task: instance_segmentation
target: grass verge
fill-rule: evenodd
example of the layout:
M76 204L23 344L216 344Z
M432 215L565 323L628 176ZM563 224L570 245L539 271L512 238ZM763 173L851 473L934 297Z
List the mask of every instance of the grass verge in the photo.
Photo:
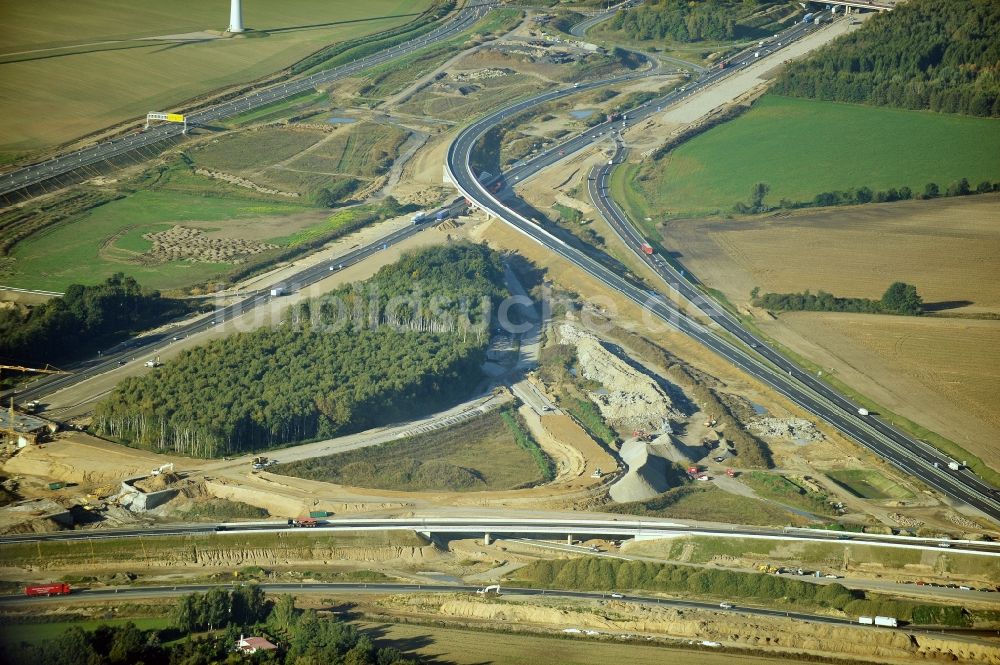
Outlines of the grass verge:
M476 417L447 429L424 433L398 440L324 457L309 459L273 467L273 472L315 480L365 487L405 491L478 491L494 489L509 489L532 484L544 479L551 464L509 412L490 412ZM513 427L506 422L510 417L515 421Z

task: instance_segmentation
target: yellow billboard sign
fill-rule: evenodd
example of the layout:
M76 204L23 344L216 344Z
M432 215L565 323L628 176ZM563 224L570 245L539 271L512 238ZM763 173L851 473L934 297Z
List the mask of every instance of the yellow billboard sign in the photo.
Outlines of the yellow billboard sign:
M166 116L166 120L170 122L177 122L181 123L185 122L185 116L181 114L168 113Z

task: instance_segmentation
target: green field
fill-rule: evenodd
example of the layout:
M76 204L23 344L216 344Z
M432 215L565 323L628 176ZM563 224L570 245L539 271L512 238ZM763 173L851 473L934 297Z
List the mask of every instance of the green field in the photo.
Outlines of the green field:
M877 471L871 470L838 470L825 473L830 479L856 496L868 499L907 499L913 496L906 488L892 481Z
M170 619L165 617L142 617L124 618L95 619L38 623L24 623L0 625L0 647L7 650L18 647L21 643L36 644L57 638L67 630L74 627L89 631L93 630L102 625L117 626L132 623L142 630L159 630L171 627L172 623Z
M757 495L764 499L775 501L781 504L808 511L818 515L834 515L836 511L827 503L827 495L809 491L781 475L757 471L746 472L740 480L753 489Z
M190 151L190 155L195 159L196 164L211 169L229 172L242 172L259 169L271 164L290 158L321 140L324 136L323 132L308 130L294 130L278 127L267 127L259 129L232 133Z
M273 472L310 479L380 489L407 491L478 491L492 489L509 489L542 480L539 469L529 453L515 442L514 435L498 412L491 412L445 430L429 432L400 440L320 458L304 460L274 467Z
M0 36L0 73L7 89L19 92L0 96L0 111L7 120L0 132L0 154L30 151L56 144L152 110L166 110L184 100L232 83L255 79L284 68L327 45L389 29L410 22L431 5L430 0L373 0L360 4L314 0L289 0L279 3L244 3L244 24L261 38L205 39L183 42L148 38L225 29L228 23L228 4L182 0L166 3L143 0L96 0L68 5L52 0L4 2L0 13L5 27Z
M643 516L701 520L739 524L770 526L803 525L808 521L801 517L769 502L728 493L713 486L699 484L676 487L650 500L600 506L600 511Z
M937 182L943 191L947 185L964 177L975 186L979 181L1000 179L1000 120L986 119L805 100L768 95L742 116L712 129L680 146L659 160L617 170L612 191L625 202L636 219L726 213L738 202L748 202L752 185L764 181L771 189L764 204L777 205L780 200L810 201L821 192L867 186L876 191L907 186L919 194L928 182Z
M288 204L220 196L211 197L171 191L141 191L88 211L70 221L42 231L17 244L11 254L15 260L10 273L2 278L6 285L38 289L61 290L71 283L94 283L122 271L134 277L146 288L167 289L203 282L232 268L232 263L205 263L183 260L154 265L137 262L133 253L147 249L150 243L141 237L144 233L162 231L178 223L191 222L212 222L214 227L225 228L227 224L257 220L264 223L271 219L315 210L301 204ZM274 223L273 235L277 236L287 228Z

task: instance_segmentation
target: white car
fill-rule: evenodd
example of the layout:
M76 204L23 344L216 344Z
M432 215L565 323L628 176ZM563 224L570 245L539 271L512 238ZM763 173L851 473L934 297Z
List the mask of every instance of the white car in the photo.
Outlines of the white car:
M623 594L615 592L616 593L612 593L611 596L613 598L619 599L624 598Z
M733 607L732 603L727 602L724 602L720 603L720 608L725 609L732 609Z

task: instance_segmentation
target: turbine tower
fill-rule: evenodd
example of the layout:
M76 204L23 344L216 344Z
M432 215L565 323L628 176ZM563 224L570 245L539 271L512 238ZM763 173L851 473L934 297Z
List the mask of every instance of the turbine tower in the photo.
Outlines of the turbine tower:
M242 21L241 0L231 0L231 7L230 24L228 30L231 33L242 33L244 30Z

